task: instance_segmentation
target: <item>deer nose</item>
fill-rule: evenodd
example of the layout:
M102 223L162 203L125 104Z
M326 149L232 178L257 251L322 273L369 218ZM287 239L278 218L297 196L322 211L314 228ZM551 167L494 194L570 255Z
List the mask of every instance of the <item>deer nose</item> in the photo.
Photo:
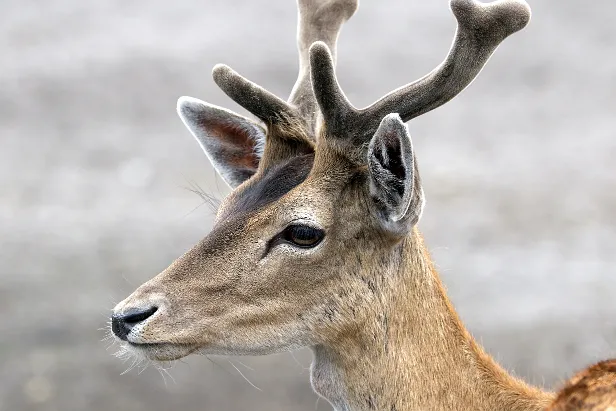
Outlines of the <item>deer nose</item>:
M122 340L127 341L127 337L133 327L138 324L141 323L154 314L159 308L154 306L146 309L131 309L127 310L121 314L113 314L111 319L112 321L112 330L115 335Z

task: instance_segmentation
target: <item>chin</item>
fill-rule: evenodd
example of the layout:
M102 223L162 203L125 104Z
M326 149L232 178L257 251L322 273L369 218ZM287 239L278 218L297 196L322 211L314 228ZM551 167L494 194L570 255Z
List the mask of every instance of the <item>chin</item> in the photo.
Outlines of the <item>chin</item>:
M178 360L191 354L198 350L200 347L193 345L165 343L142 343L138 344L124 341L121 341L121 347L117 355L119 357L132 357L138 360L147 360L159 362L166 362Z

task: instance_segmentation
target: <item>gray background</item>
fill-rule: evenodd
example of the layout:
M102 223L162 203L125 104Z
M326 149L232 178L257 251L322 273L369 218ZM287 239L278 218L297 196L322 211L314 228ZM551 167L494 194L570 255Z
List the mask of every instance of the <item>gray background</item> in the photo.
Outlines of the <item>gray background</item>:
M154 368L120 375L128 366L110 355L101 339L109 309L207 233L213 211L185 187L195 183L219 198L228 192L174 112L177 96L190 95L243 112L216 88L209 74L214 63L224 62L281 96L287 96L296 75L295 4L290 0L197 1L193 0L157 1L0 0L0 411L144 410L326 410L330 407L311 392L308 373L309 352L254 358L188 358L163 379ZM614 1L531 0L535 15L529 28L506 41L474 84L452 103L410 123L425 185L428 206L420 224L454 302L471 331L508 368L529 381L551 387L586 363L615 354L616 270L616 26L613 22L616 6ZM438 64L450 46L455 24L445 1L364 0L359 12L347 25L340 38L339 78L351 101L364 106L391 89L421 76ZM262 390L253 389L235 369L234 365Z

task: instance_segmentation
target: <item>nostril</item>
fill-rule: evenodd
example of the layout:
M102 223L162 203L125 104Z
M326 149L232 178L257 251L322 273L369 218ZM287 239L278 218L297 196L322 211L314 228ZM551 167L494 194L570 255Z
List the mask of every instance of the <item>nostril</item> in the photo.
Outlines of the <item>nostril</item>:
M115 335L122 340L126 341L131 330L135 325L145 320L154 314L158 309L158 307L153 307L146 309L131 309L122 314L112 316L112 330Z
M126 313L121 317L124 323L132 325L143 321L153 315L158 309L158 307L152 307L145 310L131 310Z

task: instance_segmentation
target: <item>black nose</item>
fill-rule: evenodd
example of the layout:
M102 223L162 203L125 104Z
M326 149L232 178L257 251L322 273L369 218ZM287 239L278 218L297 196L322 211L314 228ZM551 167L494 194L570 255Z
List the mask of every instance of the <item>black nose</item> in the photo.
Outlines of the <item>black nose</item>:
M152 307L145 309L128 309L125 313L117 315L115 314L111 316L112 324L112 330L115 335L122 340L126 341L129 333L134 326L150 317L157 311L158 307Z

